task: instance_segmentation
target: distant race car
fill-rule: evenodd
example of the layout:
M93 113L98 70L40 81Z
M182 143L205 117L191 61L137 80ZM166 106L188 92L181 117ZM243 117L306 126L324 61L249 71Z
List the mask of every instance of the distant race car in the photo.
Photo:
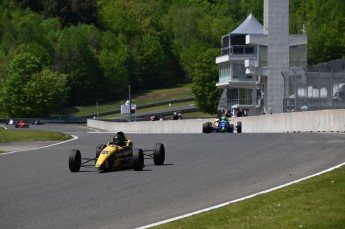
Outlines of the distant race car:
M29 128L29 124L21 120L17 123L15 123L15 128Z
M6 125L14 125L15 123L16 122L12 119L11 119L7 121L6 120Z
M236 130L237 133L241 133L242 131L242 124L241 122L237 122L236 129L233 123L232 125L228 119L229 118L223 117L221 118L216 120L212 122L207 122L203 124L202 128L202 132L205 133L232 133Z
M31 123L33 124L31 125L44 125L44 124L41 120L37 119Z
M125 141L125 145L121 146L114 137L113 143L109 141L107 145L101 144L96 147L96 154L95 158L82 158L80 150L74 149L70 152L69 159L69 168L71 172L78 172L81 167L94 167L101 172L104 171L104 172L121 169L121 168L128 167L132 168L136 171L141 171L144 167L144 159L153 159L155 165L163 165L165 158L165 146L161 143L156 143L152 150L144 150L140 148L133 148L133 144L131 140L127 139Z

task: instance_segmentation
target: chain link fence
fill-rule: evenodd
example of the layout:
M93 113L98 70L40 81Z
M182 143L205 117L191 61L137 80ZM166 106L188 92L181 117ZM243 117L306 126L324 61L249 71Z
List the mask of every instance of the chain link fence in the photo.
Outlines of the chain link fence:
M292 70L288 73L283 73L284 81L284 91L283 112L289 112L311 110L336 109L345 109L345 58L306 67L303 71L296 71Z

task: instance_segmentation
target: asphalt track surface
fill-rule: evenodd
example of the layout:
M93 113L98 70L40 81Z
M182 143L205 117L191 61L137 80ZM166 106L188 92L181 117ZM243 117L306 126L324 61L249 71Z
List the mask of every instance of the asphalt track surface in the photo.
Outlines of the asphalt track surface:
M71 173L68 168L68 156L71 149L76 148L81 150L83 157L94 157L96 146L112 139L113 133L90 133L88 128L69 125L46 125L32 128L60 131L78 136L77 140L46 148L0 155L0 229L32 228L135 228L178 216L236 199L302 178L339 164L345 162L345 134L309 133L261 134L130 134L126 136L133 140L135 147L149 149L156 143L164 143L166 150L166 165L155 167L152 160L146 160L144 171L136 171L129 169L99 174L94 168L81 168L80 173Z

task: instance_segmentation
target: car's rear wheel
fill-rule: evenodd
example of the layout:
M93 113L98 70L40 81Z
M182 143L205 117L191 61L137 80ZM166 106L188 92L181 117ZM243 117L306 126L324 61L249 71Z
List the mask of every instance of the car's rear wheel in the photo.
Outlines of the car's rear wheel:
M211 122L207 122L203 124L202 131L204 133L211 133L212 131L212 123Z
M228 132L231 133L235 132L234 131L234 125L233 124L229 124L228 128Z
M237 133L242 133L242 123L241 122L237 122L237 127L236 125Z
M80 170L81 164L81 154L79 150L77 150L73 149L70 153L69 158L69 168L71 172L78 172Z
M153 158L155 165L163 165L165 160L165 149L164 145L160 143L156 143L154 147L153 154Z
M139 171L143 170L144 164L144 157L143 150L141 149L134 149L133 153L132 164L133 162L133 167L135 171Z

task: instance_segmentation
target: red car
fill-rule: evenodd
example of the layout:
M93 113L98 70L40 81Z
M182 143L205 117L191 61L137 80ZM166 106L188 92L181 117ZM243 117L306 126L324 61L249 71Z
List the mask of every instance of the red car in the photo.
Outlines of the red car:
M16 128L29 128L29 124L24 122L25 121L20 120L22 121L20 121L17 123L15 125Z

